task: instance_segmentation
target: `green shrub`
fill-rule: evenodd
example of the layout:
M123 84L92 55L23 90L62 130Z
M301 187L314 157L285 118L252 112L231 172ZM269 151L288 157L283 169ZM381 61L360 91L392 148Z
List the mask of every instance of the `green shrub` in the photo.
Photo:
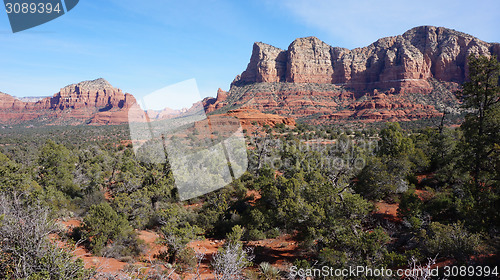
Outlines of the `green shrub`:
M397 215L402 218L404 218L419 217L422 212L423 203L415 192L415 191L411 190L406 192L402 194L397 212Z
M245 230L239 225L235 225L230 233L228 233L226 237L226 241L230 243L235 243L240 242Z
M185 270L190 269L196 266L197 265L197 261L195 252L192 248L188 247L186 247L179 251L180 252L176 255L176 259L175 263L179 266L181 270Z
M48 209L35 205L27 205L19 200L13 201L0 196L0 232L0 279L91 279L95 272L84 268L83 260L75 258L71 251L71 246L61 246L52 242L49 237L56 227L55 222L51 217Z
M260 263L259 267L262 277L262 279L269 280L276 280L280 279L280 270L277 268L272 266L270 263L266 262L261 262L263 263Z
M274 228L270 230L266 233L267 238L275 238L279 237L281 233L279 229L280 228Z
M136 253L140 250L137 249L138 245L135 234L132 228L124 217L116 213L107 202L105 202L100 204L91 206L90 210L84 218L82 226L82 230L83 236L88 242L89 249L96 255L101 255L103 248L112 242L115 249L114 253L119 253L121 251L126 254L129 253ZM121 246L124 250L116 250Z
M266 235L261 231L257 229L251 229L253 230L249 230L247 234L247 239L250 240L256 241L257 240L261 240L266 238Z
M434 222L430 224L430 235L428 235L425 241L427 249L432 255L438 255L442 257L452 257L460 262L464 262L469 259L470 256L476 254L481 243L480 235L470 233L463 227L463 223L460 222L449 225L445 225L438 222Z

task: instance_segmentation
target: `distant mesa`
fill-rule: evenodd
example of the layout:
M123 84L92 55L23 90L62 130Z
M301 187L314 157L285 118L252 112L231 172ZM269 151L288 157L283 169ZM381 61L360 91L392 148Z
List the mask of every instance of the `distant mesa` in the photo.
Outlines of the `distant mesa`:
M469 54L484 55L500 54L500 43L487 43L467 34L441 27L421 26L409 30L402 35L383 38L366 47L350 50L338 47L332 47L315 37L298 38L290 44L287 50L283 50L264 43L255 43L249 64L237 82L243 83L272 82L336 84L355 89L363 90L376 88L381 89L397 88L402 89L428 89L432 88L425 80L431 77L441 81L461 83L466 79L466 59Z
M17 98L4 93L0 93L0 123L9 124L19 124L27 122L37 122L50 125L76 125L80 124L103 125L112 125L128 123L129 119L128 110L136 103L136 99L129 93L124 93L119 89L115 88L104 79L100 78L95 80L86 81L66 86L51 97L31 97ZM177 117L194 110L199 110L202 105L198 104L190 108L178 110L167 108L160 110L152 110L137 112L135 121L151 121L167 119ZM276 124L282 122L294 122L288 118L266 114L262 114L253 108L253 115L250 119L259 123ZM248 113L242 115L236 112L244 111L239 110L225 116L237 117L242 116L244 125L248 123ZM222 99L224 93L220 92L218 96ZM135 110L139 106L134 106Z

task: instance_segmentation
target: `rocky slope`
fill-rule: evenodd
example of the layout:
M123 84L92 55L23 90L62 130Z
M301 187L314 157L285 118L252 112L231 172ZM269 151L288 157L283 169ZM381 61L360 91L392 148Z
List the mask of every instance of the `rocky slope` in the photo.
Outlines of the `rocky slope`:
M456 108L457 102L453 95L459 84L465 81L467 74L466 58L470 55L500 55L500 44L484 42L470 35L441 27L424 26L414 28L398 36L383 38L366 47L351 50L331 46L314 37L300 38L291 43L286 51L263 43L255 43L247 69L234 80L228 93L218 94L217 98L205 100L206 107L209 111L233 109L243 106L251 106L262 111L288 115L296 118L325 120L354 119L379 120L383 119L408 120L438 116L443 107Z
M296 124L294 119L273 114L265 114L255 109L247 108L242 108L229 111L222 116L226 116L238 118L243 128L247 128L255 124L261 126L268 125L272 127L278 124L283 124L292 127L294 127Z

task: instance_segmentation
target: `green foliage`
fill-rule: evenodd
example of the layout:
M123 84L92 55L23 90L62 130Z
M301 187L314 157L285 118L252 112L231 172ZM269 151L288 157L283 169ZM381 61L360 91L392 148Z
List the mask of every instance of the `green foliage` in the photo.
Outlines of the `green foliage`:
M468 60L469 68L469 81L463 84L459 97L463 100L463 107L473 111L466 116L466 119L461 128L464 132L464 145L462 149L464 156L463 164L465 170L470 171L475 183L476 190L483 184L491 185L491 180L499 181L498 176L495 179L494 160L500 156L494 146L500 144L500 87L498 83L500 74L500 63L495 56L489 57L480 56L478 57L470 56Z
M426 238L425 242L427 250L433 255L439 254L442 257L452 257L456 259L460 262L464 262L469 259L470 256L477 253L481 242L479 235L470 233L463 227L463 223L455 223L451 225L444 225L437 222L430 223L430 235Z
M123 127L95 127L47 128L51 135L36 129L20 132L16 130L11 138L0 137L0 157L0 192L10 195L24 193L30 201L39 201L64 215L85 216L81 232L91 250L102 255L130 258L141 250L132 228L157 230L169 248L164 259L175 264L179 272L194 264L193 252L186 244L194 239L206 237L225 238L227 246L219 252L219 268L226 268L229 263L238 271L249 265L249 252L241 246L240 240L257 240L290 234L299 242L300 250L309 257L300 264L305 268L316 262L340 268L359 265L382 266L402 266L413 256L420 260L437 253L454 258L467 259L466 255L459 256L459 250L475 253L482 237L492 240L498 238L496 228L500 223L497 209L500 163L497 126L496 104L484 111L484 137L479 137L479 116L476 108L470 107L470 115L461 129L441 127L410 131L412 123L376 124L372 126L340 125L325 127L300 124L292 131L281 125L274 126L273 132L280 135L250 138L249 169L242 177L224 188L179 204L170 165L145 163L136 158L130 145L116 144L127 136ZM407 227L394 226L391 220L382 220L372 216L373 204L367 199L400 201L398 213ZM430 198L422 202L411 189L414 185L421 189L428 185L432 188ZM479 176L475 176L475 157L482 154ZM319 138L336 140L327 144L306 140ZM47 271L41 271L33 277L48 278ZM259 277L272 279L274 274L262 273ZM5 261L5 271L12 270L12 263ZM380 149L374 152L373 145L377 140ZM491 150L476 149L480 144ZM0 264L11 256L3 255ZM394 242L388 243L390 234ZM429 221L439 222L429 226ZM473 181L477 177L480 185Z
M144 191L139 190L130 194L122 193L118 193L112 201L112 205L116 212L120 215L124 216L134 228L138 229L142 229L149 225L154 214L154 212L151 208L150 202L147 196Z
M247 239L250 240L254 241L261 240L265 239L266 237L265 233L258 229L252 229L248 231L247 235Z
M424 211L430 214L435 220L444 221L449 220L453 217L457 216L455 207L455 203L453 199L453 195L448 192L439 192L437 194L424 204Z
M375 266L380 265L384 262L384 258L387 254L387 250L384 245L391 239L389 237L382 228L377 228L370 232L345 233L337 236L338 240L334 243L336 246L330 246L322 248L318 256L319 260L328 265L337 268L347 268L351 265L360 265Z
M498 164L500 156L500 111L500 87L498 83L500 74L500 63L495 56L489 57L480 56L478 57L470 56L468 61L469 65L469 81L463 84L462 90L458 95L463 101L463 107L469 109L465 121L460 127L463 132L463 139L459 147L461 156L461 169L465 174L469 174L473 183L465 183L469 190L465 193L466 197L462 198L464 202L468 201L472 207L461 212L469 218L475 220L475 229L491 229L497 231L500 218L497 205L500 200L499 192L500 180L500 169Z
M16 192L19 193L30 191L39 186L35 182L31 180L29 174L25 173L22 169L20 165L12 161L6 156L0 152L0 192L12 194Z
M434 170L436 179L440 182L447 184L455 184L468 180L464 176L463 172L460 171L459 162L461 152L457 148L457 146L461 137L461 130L457 129L443 128L441 132L435 131L426 131L429 135L430 141L429 152L431 160L431 170Z
M239 225L237 225L233 227L231 232L226 236L226 241L230 243L235 243L240 242L242 238L244 233L244 229Z
M408 155L412 153L415 147L413 142L411 139L404 135L405 134L398 123L389 123L386 128L382 129L380 133L381 139L379 143L379 150L380 154L389 156L394 158Z
M176 204L172 204L170 207L160 210L157 214L159 222L162 226L161 231L163 241L169 246L170 262L175 262L177 259L177 254L186 248L187 243L198 238L204 231L196 225L192 225L193 219L188 216L191 216L189 212Z
M176 199L173 194L174 184L173 176L170 170L168 163L162 163L164 164L154 165L150 166L143 179L142 186L145 190L145 194L149 197L152 209L156 210L159 202L170 201L175 201Z
M49 140L41 150L38 162L40 166L39 177L39 181L42 186L46 188L54 188L54 189L72 197L79 195L80 188L73 182L73 172L75 169L76 159L64 145L58 144L51 140Z
M408 187L408 183L406 179L410 172L411 162L405 157L396 158L378 157L372 157L358 175L358 182L354 187L355 191L367 199L376 200L389 198L396 193L406 191Z
M266 280L276 280L281 279L280 276L280 270L277 268L272 266L270 263L266 262L263 262L259 264L259 269L261 273L261 279Z
M412 190L409 191L404 193L403 193L401 197L399 206L397 211L397 215L402 218L419 217L422 213L423 203L416 193Z
M105 247L113 241L113 246L125 245L130 245L132 250L130 253L138 252L138 248L133 248L138 246L134 231L125 218L117 213L108 203L105 202L100 204L92 206L83 220L82 229L83 237L88 241L89 249L91 249L94 254L101 255Z

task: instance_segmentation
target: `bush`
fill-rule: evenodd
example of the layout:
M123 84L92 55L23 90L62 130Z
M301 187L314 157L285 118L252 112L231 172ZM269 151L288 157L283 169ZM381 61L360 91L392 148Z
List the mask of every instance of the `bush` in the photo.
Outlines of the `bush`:
M430 230L431 234L427 236L426 241L427 250L433 255L439 254L439 256L448 257L452 257L460 262L464 262L469 259L470 256L475 254L478 252L478 248L481 243L480 236L476 234L469 233L463 226L463 223L458 222L451 225L444 225L438 222L433 222L430 226Z
M188 247L183 248L185 249L180 250L176 257L176 259L175 263L181 266L181 269L185 269L184 270L193 268L197 265L197 261L195 252L192 248Z
M355 191L363 196L365 199L376 200L387 198L399 191L405 190L407 183L405 180L405 176L408 172L408 161L404 159L395 160L387 158L381 158L375 157L370 159L368 163L361 171L358 177L359 180L354 187Z
M270 280L276 280L280 279L280 270L277 268L272 266L270 263L266 262L262 262L259 266L260 271L262 275L263 279Z
M198 238L204 231L196 225L192 225L190 222L190 216L188 212L180 206L172 204L170 207L163 209L157 213L157 218L160 224L164 226L161 227L161 233L163 241L169 246L169 261L173 263L177 260L177 254L183 251L186 246L189 242Z
M270 230L267 233L267 238L275 238L279 237L281 233L280 232L279 228L274 228Z
M401 198L399 206L397 211L397 215L402 218L406 218L417 217L421 215L422 211L423 204L422 202L416 193L412 190L405 193L401 196Z
M454 216L453 213L455 212L453 198L449 193L439 192L424 205L424 210L430 214L435 220L439 220L448 219Z
M228 233L226 237L226 241L229 243L235 243L240 242L245 230L239 225L235 225L230 233Z
M117 256L117 254L136 254L140 251L138 248L138 243L134 232L132 228L124 217L116 213L107 202L105 202L100 204L91 206L90 210L84 218L81 230L84 239L87 240L89 248L95 255L101 255L105 246L107 246L112 240L113 244L114 250L108 248L106 252L111 252ZM122 247L122 251L118 249Z
M247 234L247 239L250 240L256 241L257 240L261 240L266 238L266 235L261 231L257 229L251 229L253 230L249 230Z
M243 272L245 268L251 265L253 258L249 249L243 249L241 243L233 243L235 244L228 243L224 248L215 254L211 263L214 273L216 279L220 280L241 279Z
M2 240L0 243L0 279L90 279L94 274L92 270L85 270L82 259L75 259L68 247L61 248L50 241L49 234L54 233L55 226L54 221L50 217L48 209L37 206L29 205L24 205L18 200L15 202L0 196L0 235Z

